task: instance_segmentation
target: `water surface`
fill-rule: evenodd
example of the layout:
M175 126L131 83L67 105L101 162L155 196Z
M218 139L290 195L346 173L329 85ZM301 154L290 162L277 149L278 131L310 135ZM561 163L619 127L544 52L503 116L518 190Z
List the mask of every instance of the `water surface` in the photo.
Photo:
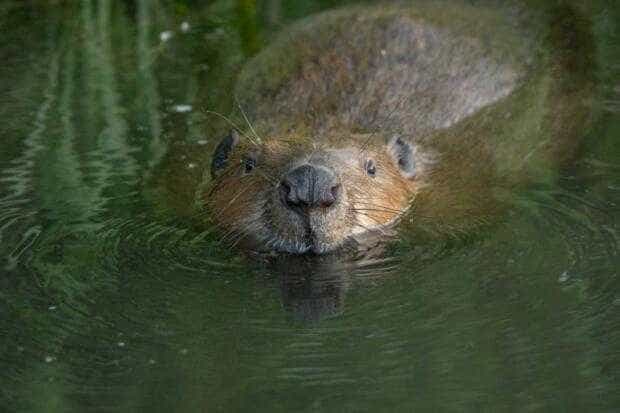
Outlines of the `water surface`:
M225 1L209 2L148 0L83 2L60 5L55 2L7 0L0 5L0 334L0 410L29 412L138 411L160 412L231 411L620 411L620 142L620 55L618 29L620 6L606 0L590 4L581 10L592 19L597 48L600 116L575 164L561 172L559 182L534 184L517 196L514 205L498 223L468 235L425 243L403 236L382 259L344 260L337 258L280 260L275 264L247 258L221 243L214 231L194 225L201 217L187 208L224 121L206 110L228 113L232 106L231 85L241 64L266 45L283 26L306 15L336 5L335 1Z

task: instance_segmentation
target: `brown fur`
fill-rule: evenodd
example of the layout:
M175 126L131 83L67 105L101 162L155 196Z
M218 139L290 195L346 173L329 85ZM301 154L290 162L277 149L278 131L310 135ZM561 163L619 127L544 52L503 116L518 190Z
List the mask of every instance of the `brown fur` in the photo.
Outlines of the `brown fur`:
M371 229L379 228L395 220L408 206L412 195L420 185L402 176L384 147L369 146L361 149L360 143L369 137L329 131L328 136L339 136L338 142L328 138L312 140L303 135L270 136L257 144L248 139L237 149L229 160L229 166L213 185L206 199L214 215L215 221L228 230L232 240L246 242L271 249L298 252L311 249L315 252L325 252L343 243L346 239ZM302 222L296 223L296 215L287 211L278 198L275 189L284 173L291 168L291 163L302 163L314 157L324 157L326 153L336 158L329 163L344 184L343 205L328 213L317 211L309 213L315 245L307 244L307 227ZM243 156L252 151L258 158L258 165L252 173L245 174ZM373 158L378 170L376 176L370 177L365 173L364 161Z
M555 22L516 8L488 9L459 4L449 10L421 0L416 7L389 6L343 9L310 18L294 26L248 64L238 79L237 96L249 126L242 143L234 149L223 173L211 184L205 199L216 220L234 241L243 240L266 248L294 252L325 252L366 231L381 231L410 209L409 221L446 232L462 232L497 215L510 191L520 184L552 177L558 166L573 156L589 119L588 101L592 92L591 67L592 44L586 26L570 9L560 8ZM344 184L346 204L340 209L310 217L313 239L308 241L308 228L284 211L273 194L282 175L295 164L315 155L325 157ZM387 143L395 134L404 138L414 147L417 172L412 179L405 177L394 162ZM243 174L243 158L250 152L260 153L255 172ZM364 173L364 161L370 157L376 161L379 173L373 178Z

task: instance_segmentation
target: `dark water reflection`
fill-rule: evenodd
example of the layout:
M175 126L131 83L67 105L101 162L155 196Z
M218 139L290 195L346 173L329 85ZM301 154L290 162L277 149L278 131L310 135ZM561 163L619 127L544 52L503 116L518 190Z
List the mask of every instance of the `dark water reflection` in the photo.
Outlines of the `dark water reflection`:
M516 199L514 207L500 223L470 237L425 243L406 237L376 257L274 258L249 259L227 249L210 229L200 229L188 207L223 120L206 114L205 109L227 113L231 106L230 86L237 68L287 22L334 4L328 1L280 2L177 2L140 0L132 2L84 2L61 6L45 2L4 2L0 7L0 125L0 397L0 411L299 411L618 411L620 407L620 278L620 170L618 74L620 58L617 33L619 10L612 2L589 5L597 36L604 114L585 146L581 160L554 185L534 185ZM163 182L172 182L177 191L171 194Z

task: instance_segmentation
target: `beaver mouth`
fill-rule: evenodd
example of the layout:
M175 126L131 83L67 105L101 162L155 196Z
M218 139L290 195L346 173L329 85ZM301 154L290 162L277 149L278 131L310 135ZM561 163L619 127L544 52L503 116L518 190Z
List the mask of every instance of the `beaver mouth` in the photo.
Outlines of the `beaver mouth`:
M309 229L302 239L296 240L288 240L276 236L268 240L265 246L268 250L272 248L281 252L299 255L303 254L320 255L335 251L340 245L340 243L332 243L322 242L318 240L313 231Z
M283 249L287 252L295 254L316 254L316 255L328 253L338 248L341 243L331 242L323 238L324 238L317 229L313 227L309 220L305 219L303 225L303 235L297 241L287 243L288 245Z
M304 253L323 254L333 250L337 248L340 244L333 243L329 243L325 241L320 240L318 235L315 229L308 223L305 229L306 231L304 238L305 243L308 247Z
M310 216L289 210L284 218L277 213L279 212L277 206L270 208L268 207L263 209L264 234L263 241L263 246L269 249L291 254L325 254L335 250L345 241L343 240L334 239L330 234L330 229L329 222L317 223Z

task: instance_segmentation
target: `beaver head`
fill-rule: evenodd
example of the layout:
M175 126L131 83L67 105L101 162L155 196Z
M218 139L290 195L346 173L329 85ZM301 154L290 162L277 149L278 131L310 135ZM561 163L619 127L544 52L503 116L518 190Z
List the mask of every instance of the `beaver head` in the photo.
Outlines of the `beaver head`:
M212 181L205 200L217 225L221 226L228 238L260 250L273 250L298 254L307 253L321 254L335 249L348 240L370 232L382 232L386 226L396 221L408 208L421 183L420 174L423 168L416 146L398 135L377 144L378 136L347 133L330 133L330 137L308 137L289 133L285 136L274 136L261 140L241 137L233 130L216 148L211 167Z

